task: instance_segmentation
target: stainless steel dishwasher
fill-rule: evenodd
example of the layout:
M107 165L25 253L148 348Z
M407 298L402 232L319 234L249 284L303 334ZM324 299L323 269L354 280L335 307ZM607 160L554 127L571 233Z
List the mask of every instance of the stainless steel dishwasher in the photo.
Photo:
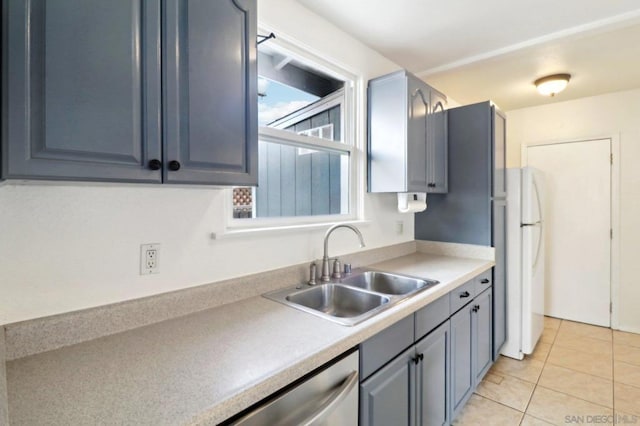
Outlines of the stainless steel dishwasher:
M359 352L356 350L345 357L334 362L313 373L310 377L261 404L247 414L229 424L233 425L252 426L276 425L280 426L299 425L353 426L358 424L358 412Z

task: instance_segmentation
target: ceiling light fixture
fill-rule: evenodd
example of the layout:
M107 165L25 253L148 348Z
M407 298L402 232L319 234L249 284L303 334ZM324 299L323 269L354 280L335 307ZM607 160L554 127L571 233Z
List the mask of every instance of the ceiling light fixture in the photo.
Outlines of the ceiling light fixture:
M572 75L564 73L565 74L556 74L547 76L537 79L534 83L536 87L538 92L542 95L547 96L553 96L558 93L565 89Z

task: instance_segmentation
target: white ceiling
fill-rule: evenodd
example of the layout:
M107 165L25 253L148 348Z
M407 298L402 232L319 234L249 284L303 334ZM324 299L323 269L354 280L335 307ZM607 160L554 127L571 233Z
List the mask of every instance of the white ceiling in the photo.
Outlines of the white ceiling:
M297 0L302 4L403 67L420 76L435 87L461 103L467 103L492 99L503 109L507 110L640 87L640 2L636 0L444 0ZM544 98L536 93L532 82L537 78L557 72L570 72L573 77L567 90L553 98Z

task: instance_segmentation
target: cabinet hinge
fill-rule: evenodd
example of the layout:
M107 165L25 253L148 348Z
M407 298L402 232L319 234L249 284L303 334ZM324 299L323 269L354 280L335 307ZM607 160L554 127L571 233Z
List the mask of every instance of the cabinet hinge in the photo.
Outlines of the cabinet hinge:
M610 228L610 239L613 239L613 230L614 229Z
M610 164L613 164L613 155L611 152L610 157Z
M610 313L614 312L613 311L612 302L610 302Z

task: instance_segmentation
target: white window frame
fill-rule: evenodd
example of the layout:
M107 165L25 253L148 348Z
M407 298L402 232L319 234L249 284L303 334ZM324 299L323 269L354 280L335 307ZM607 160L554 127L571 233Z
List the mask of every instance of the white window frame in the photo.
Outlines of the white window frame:
M341 103L341 142L332 141L309 136L300 135L293 132L271 127L259 127L259 139L267 142L271 142L308 149L320 148L338 153L345 153L349 155L348 214L341 214L239 219L233 218L232 189L225 190L224 198L225 202L225 226L223 231L214 234L214 238L222 238L236 235L253 234L257 231L291 230L320 227L333 223L364 223L363 212L365 155L362 138L358 138L359 112L365 98L363 78L335 64L332 60L299 45L284 35L278 35L278 38L269 41L285 54L330 76L345 82L343 93L337 99L328 96L327 101L318 106L326 109ZM305 118L298 116L286 118L296 122ZM261 28L268 33L276 30ZM278 127L286 127L283 121Z
M297 132L299 134L305 136L309 136L318 137L325 140L334 140L334 127L333 123L324 125ZM325 133L325 129L329 131L329 136L325 137L321 136ZM318 136L314 135L314 133L318 133Z

